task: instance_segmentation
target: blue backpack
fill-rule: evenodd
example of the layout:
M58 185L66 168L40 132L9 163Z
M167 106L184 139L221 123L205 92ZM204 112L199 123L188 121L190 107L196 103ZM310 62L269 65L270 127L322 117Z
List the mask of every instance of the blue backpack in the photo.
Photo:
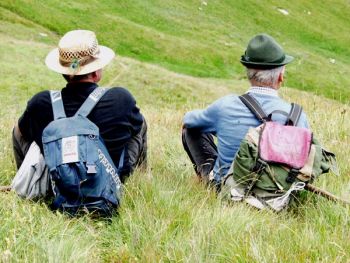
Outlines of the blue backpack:
M55 197L51 208L65 212L71 215L75 215L82 212L96 213L103 216L110 216L113 210L120 205L121 191L121 182L119 176L119 171L123 165L125 148L123 151L120 158L118 170L115 166L109 154L99 133L99 128L87 118L87 116L107 90L103 88L96 88L89 96L73 117L66 117L60 91L50 91L51 99L54 116L54 120L44 129L42 137L45 161L48 167Z

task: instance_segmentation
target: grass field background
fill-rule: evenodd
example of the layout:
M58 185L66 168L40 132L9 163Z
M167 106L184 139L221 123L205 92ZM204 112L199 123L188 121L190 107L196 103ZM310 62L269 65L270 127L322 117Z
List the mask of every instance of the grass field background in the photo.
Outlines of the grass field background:
M91 29L97 32L100 42L113 48L119 55L105 70L102 85L127 87L134 95L149 124L149 167L147 172L136 171L125 187L125 197L119 216L113 218L111 222L95 221L87 217L74 219L50 211L44 203L22 200L12 193L0 193L0 262L348 262L350 258L350 235L349 208L328 201L309 193L303 193L301 205L277 214L267 211L260 212L242 204L230 204L218 198L197 181L189 161L180 143L181 118L186 111L206 106L215 99L233 92L239 94L249 88L239 58L252 35L263 31L272 34L296 60L288 66L286 82L280 93L283 98L302 104L307 113L314 133L323 144L337 155L340 175L326 174L315 184L350 200L349 130L350 66L349 1L341 1L112 1L4 1L0 2L0 103L0 184L9 184L15 173L15 169L11 146L11 129L25 108L27 100L37 92L47 89L58 89L64 86L63 78L47 69L43 62L46 55L55 45L65 31L77 28ZM283 15L277 8L288 10L289 15Z

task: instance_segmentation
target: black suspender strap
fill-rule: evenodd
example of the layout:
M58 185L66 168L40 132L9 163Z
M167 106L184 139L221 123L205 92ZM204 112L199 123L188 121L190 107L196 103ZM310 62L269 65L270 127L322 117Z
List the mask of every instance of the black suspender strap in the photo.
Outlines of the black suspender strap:
M267 121L271 119L271 116L267 116L266 114L257 100L252 96L248 93L245 94L238 97L240 98L240 99L246 106L256 117L259 121L263 122ZM286 125L291 125L296 126L301 116L302 112L302 107L296 103L292 103L291 105L291 109L288 115L285 112L277 110L273 111L270 115L273 113L279 113L285 115L287 115L287 118Z
M259 121L264 122L268 120L268 117L257 100L253 97L247 93L238 97L240 98L240 99L247 107L257 118Z
M299 105L295 103L292 103L291 106L291 110L288 116L286 124L296 126L301 116L302 111L302 107Z

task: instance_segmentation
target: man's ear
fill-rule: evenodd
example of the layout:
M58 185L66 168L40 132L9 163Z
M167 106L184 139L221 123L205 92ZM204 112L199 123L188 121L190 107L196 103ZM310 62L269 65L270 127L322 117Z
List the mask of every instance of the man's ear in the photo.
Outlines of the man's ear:
M102 71L101 69L90 73L91 78L95 83L99 82L102 76Z
M284 79L285 68L283 68L283 69L280 73L278 77L278 82L281 83L285 80Z
M93 80L95 80L97 76L97 75L96 71L89 73L90 76L88 77L91 78Z
M279 75L278 79L279 83L282 83L284 79L284 74L282 71Z

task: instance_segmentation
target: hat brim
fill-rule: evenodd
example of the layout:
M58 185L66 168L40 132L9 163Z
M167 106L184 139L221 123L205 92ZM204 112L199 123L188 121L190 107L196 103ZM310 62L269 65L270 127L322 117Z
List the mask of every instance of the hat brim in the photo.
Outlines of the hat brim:
M82 75L90 73L95 71L101 69L111 62L115 56L115 52L111 49L107 47L103 46L99 46L100 52L97 58L90 62L85 65L80 66L78 70L75 70L70 67L62 66L59 61L59 51L57 47L53 50L46 56L45 63L48 68L58 73L69 75Z
M285 57L283 61L278 63L257 62L255 62L247 61L243 55L240 61L242 64L248 68L268 69L274 68L285 65L289 63L294 60L294 57L287 55L285 55Z

